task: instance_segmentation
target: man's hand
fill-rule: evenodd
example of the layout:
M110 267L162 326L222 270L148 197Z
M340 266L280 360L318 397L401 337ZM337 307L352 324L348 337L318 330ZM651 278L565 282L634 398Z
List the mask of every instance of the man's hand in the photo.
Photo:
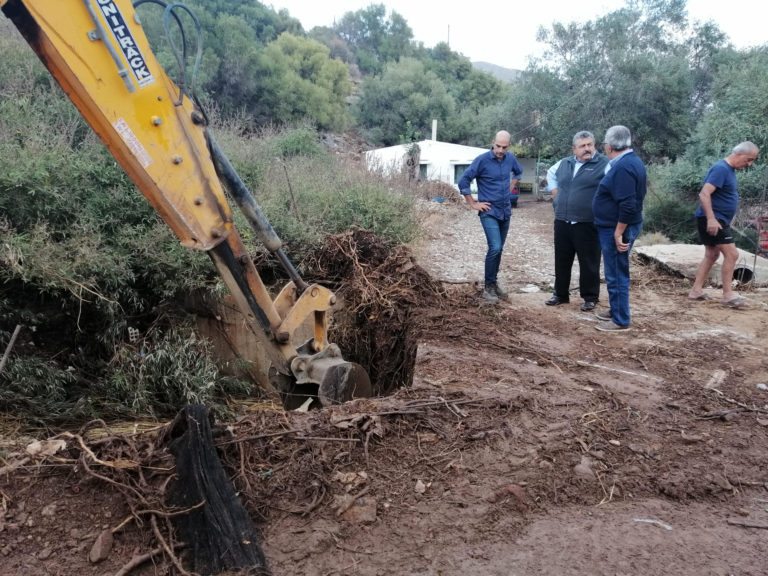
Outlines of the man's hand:
M489 202L480 202L475 200L471 194L467 194L465 197L467 203L472 209L477 210L481 212L485 212L490 210L491 206Z
M707 227L706 229L708 234L715 237L722 228L722 226L715 217L707 219Z
M614 232L614 238L617 251L620 253L628 252L630 245L626 232L627 225L620 222L618 223L617 228Z
M624 242L621 234L614 236L617 251L620 253L626 252L629 250L630 244Z

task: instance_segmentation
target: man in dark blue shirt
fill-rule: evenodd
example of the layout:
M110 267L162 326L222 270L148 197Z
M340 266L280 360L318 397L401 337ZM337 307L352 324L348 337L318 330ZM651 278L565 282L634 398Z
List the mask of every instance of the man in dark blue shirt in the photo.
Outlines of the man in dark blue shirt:
M512 137L507 131L499 131L495 136L491 150L475 158L459 180L459 190L471 208L477 210L487 239L488 249L485 260L483 298L487 303L496 304L500 298L508 298L508 292L499 286L497 277L504 245L509 228L511 212L510 194L522 175L523 169L514 155L508 151ZM470 187L472 180L476 180L478 191L477 201L473 198Z
M616 125L607 129L604 141L605 154L610 160L608 170L599 184L593 200L593 214L603 256L603 267L609 299L610 309L607 313L599 311L595 314L601 322L595 327L600 331L617 332L630 330L630 310L629 299L630 275L629 254L635 240L641 232L643 204L646 193L646 168L631 147L631 133L626 126Z
M688 296L691 300L705 300L710 298L703 292L703 287L708 278L712 267L722 253L724 258L721 270L722 284L722 305L734 308L743 308L747 303L733 291L732 283L734 270L739 254L730 226L738 208L738 184L735 172L752 165L758 154L758 147L752 142L746 141L735 146L730 155L718 161L709 169L699 195L700 205L696 211L697 225L700 240L705 246L705 255L698 268L693 286Z

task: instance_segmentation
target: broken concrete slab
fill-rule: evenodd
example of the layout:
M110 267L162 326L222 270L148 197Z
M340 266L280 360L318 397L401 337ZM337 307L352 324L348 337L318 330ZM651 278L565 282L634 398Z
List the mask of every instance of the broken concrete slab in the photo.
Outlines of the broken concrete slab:
M690 279L694 279L699 264L704 255L704 246L689 244L659 244L646 246L635 246L632 251L642 258L657 263L673 272ZM742 279L744 283L753 282L755 286L768 286L768 259L743 250L739 249L739 257L734 274L735 279ZM709 281L712 286L721 287L721 259L711 268Z

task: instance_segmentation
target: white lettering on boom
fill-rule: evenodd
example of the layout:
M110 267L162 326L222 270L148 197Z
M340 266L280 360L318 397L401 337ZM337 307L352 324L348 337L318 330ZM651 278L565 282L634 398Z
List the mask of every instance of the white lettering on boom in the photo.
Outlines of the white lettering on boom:
M148 69L146 61L136 43L122 13L114 0L96 0L103 15L106 23L123 54L139 86L144 87L156 81Z

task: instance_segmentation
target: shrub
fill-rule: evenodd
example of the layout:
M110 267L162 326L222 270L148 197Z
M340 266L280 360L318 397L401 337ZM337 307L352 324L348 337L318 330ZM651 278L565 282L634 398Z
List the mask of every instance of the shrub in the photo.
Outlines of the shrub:
M165 332L152 332L136 344L123 343L117 350L111 362L113 370L98 386L101 398L107 410L133 416L147 414L158 417L171 416L186 405L192 403L217 404L229 396L241 396L251 391L251 384L223 375L212 358L210 343L198 338L191 327L180 324Z
M414 199L410 191L391 189L388 182L368 172L361 164L351 161L345 163L321 148L319 153L307 143L308 128L302 127L295 130L267 130L238 144L230 133L217 138L260 205L295 260L295 264L300 267L320 245L325 236L355 227L368 228L391 245L408 242L416 237L418 229L413 207ZM296 150L285 143L301 143L301 150L308 153L284 155L285 150ZM238 226L242 232L248 228L236 213ZM314 133L313 142L317 143L318 135ZM247 231L243 236L252 239Z

